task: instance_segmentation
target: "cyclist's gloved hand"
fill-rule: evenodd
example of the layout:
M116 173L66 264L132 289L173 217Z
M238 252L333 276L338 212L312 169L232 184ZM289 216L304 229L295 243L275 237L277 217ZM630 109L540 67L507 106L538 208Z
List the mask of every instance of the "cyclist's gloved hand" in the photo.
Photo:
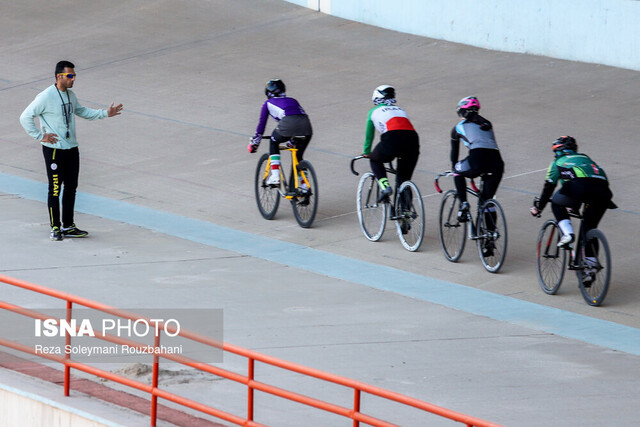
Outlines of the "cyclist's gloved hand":
M295 148L295 144L290 140L286 142L287 149L288 148Z
M248 144L247 149L249 153L254 153L258 150L259 146L259 144L255 144L252 142Z
M260 134L255 134L255 135L251 140L250 144L247 147L249 153L255 153L257 150L259 146L262 139L262 135Z
M540 217L542 212L542 210L540 207L540 199L539 197L535 197L533 201L533 205L530 209L530 213L535 217Z

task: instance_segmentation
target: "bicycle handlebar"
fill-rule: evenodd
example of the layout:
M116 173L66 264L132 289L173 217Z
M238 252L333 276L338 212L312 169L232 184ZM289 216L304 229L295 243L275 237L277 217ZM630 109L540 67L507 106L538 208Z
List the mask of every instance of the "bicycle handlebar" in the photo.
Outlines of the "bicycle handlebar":
M350 168L352 173L357 176L360 174L355 170L354 165L355 161L360 160L358 159L367 158L363 155L359 155L352 158L352 159L350 163Z
M455 174L451 171L450 170L439 174L434 178L434 186L438 193L442 193L443 191L439 185L439 179L440 177L451 176L455 176Z
M442 193L443 191L439 185L439 178L442 177L455 176L459 175L450 170L444 172L437 175L434 180L434 185L438 193ZM474 192L478 193L480 192L475 183L474 179L472 177L470 180L470 184Z
M291 142L300 137L296 136L293 136L287 141L279 143L279 149L289 150L291 149L295 149L296 147L294 143ZM264 135L260 138L263 140L270 140L272 136L266 135L267 136ZM250 138L250 141L253 141L253 138ZM292 144L292 146L289 145Z
M351 171L354 175L358 176L360 174L356 171L355 170L354 165L355 161L359 160L363 158L369 158L369 156L366 156L361 154L352 158L350 165ZM385 164L385 168L388 173L396 174L397 172L395 168L393 166L393 162L389 162Z

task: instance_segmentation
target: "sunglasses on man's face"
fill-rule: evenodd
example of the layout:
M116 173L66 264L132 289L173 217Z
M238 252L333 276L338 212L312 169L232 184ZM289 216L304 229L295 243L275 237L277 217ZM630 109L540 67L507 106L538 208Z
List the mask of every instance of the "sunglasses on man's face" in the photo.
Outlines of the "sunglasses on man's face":
M76 74L72 73L61 73L57 74L65 77L66 77L70 79L72 79L76 77Z

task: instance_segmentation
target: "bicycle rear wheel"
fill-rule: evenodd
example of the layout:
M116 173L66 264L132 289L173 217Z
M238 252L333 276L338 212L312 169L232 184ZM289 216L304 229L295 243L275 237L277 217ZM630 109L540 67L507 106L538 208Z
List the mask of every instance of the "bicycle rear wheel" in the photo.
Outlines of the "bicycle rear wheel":
M479 255L483 265L487 271L494 273L498 272L503 265L507 250L507 225L503 209L496 199L488 199L483 205L478 214L477 223L477 236L479 237L476 241Z
M265 181L269 175L269 171L268 167L269 161L269 154L264 153L260 158L258 162L255 174L255 195L258 208L261 214L265 219L270 220L275 216L280 202L280 194L277 186L272 186L265 184Z
M439 236L442 249L446 259L452 262L458 261L462 254L466 243L466 222L459 222L457 216L460 205L456 190L449 190L444 195L441 202L439 216Z
M378 201L380 194L379 186L373 173L368 172L360 178L357 193L357 210L359 222L363 233L368 240L373 241L378 241L383 236L387 218L387 203Z
M421 195L416 185L410 181L405 181L400 186L396 195L396 223L397 233L402 244L409 251L414 251L418 250L423 240L424 232L424 209Z
M611 256L608 243L603 233L597 229L591 229L586 234L586 242L584 246L584 252L581 252L581 257L580 264L596 269L594 273L595 277L588 277L587 273L584 268L577 271L579 286L583 297L588 304L592 306L597 306L601 305L605 298L609 288L611 273ZM593 257L591 262L584 259L584 256Z
M557 245L561 237L561 233L555 220L549 219L543 225L540 231L537 242L536 263L536 267L539 285L545 293L552 295L556 293L560 287L565 273L565 268L567 260L567 250L558 247Z
M296 191L296 195L291 201L295 217L297 221L302 228L309 228L312 224L316 215L318 203L318 184L315 170L309 161L303 159L298 166L298 171L299 175L303 174L306 179L308 186L306 190L292 188L292 191ZM302 185L301 181L298 185Z

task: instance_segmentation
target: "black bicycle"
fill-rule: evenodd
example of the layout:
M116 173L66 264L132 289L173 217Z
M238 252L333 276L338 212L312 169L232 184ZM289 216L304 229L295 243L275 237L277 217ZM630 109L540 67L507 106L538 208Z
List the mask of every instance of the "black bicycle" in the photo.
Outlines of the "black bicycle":
M492 198L485 201L482 205L478 205L475 222L470 210L465 221L458 218L458 213L460 206L460 201L457 191L453 189L445 193L440 204L439 219L439 234L441 246L446 259L452 262L457 262L463 254L467 238L476 241L478 252L483 265L488 272L497 273L503 265L507 249L507 227L504 212L498 201ZM482 190L477 188L472 178L465 191L478 199ZM451 171L446 171L436 176L434 182L435 188L440 193L444 192L439 185L439 177L452 177L457 175ZM483 186L485 176L481 176Z
M583 214L578 211L569 210L569 216L580 219L580 229L575 247L569 246L565 248L558 247L558 243L562 236L557 221L553 219L546 220L540 231L537 242L536 263L539 284L544 292L551 295L556 294L562 283L566 269L576 271L579 288L584 299L590 306L598 306L602 304L608 292L612 270L610 249L604 233L598 229L592 229L585 233Z
M312 225L317 211L318 201L318 183L315 171L311 163L307 160L298 161L296 143L301 137L294 136L289 142L280 144L280 150L291 152L291 171L288 178L282 164L280 168L280 184L266 184L271 170L270 157L268 153L263 154L258 161L255 174L255 195L258 208L262 216L268 220L272 220L278 209L281 197L290 200L296 220L302 228L308 228ZM270 139L270 136L263 136L263 139Z
M384 233L387 218L395 221L397 234L404 247L409 251L417 251L422 243L424 235L424 208L421 195L416 185L411 181L406 181L399 185L396 178L395 194L392 201L388 196L381 199L381 192L377 180L372 172L367 172L360 179L357 192L357 209L359 222L364 235L370 241L379 241ZM359 175L354 166L355 161L366 157L360 154L351 160L351 170L354 175ZM396 170L390 162L386 167L387 172L397 176Z

